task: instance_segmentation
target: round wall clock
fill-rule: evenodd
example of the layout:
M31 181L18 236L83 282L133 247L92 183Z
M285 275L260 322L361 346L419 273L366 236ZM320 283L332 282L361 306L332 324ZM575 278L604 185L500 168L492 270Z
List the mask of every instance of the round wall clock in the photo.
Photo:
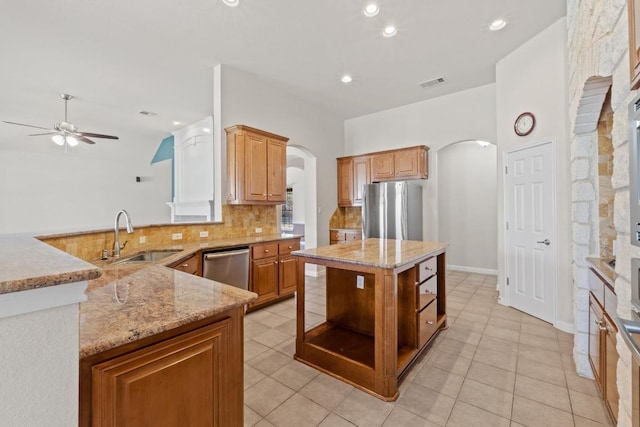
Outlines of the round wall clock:
M515 121L514 125L514 129L515 133L519 136L525 136L531 133L535 125L535 117L532 113L528 112L523 112L525 113L520 114Z

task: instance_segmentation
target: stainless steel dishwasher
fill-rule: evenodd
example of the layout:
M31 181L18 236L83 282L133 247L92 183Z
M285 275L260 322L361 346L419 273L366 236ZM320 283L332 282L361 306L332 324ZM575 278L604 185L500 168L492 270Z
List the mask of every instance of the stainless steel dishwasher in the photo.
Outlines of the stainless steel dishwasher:
M235 247L233 248L215 250L203 253L203 277L209 279L244 289L248 289L249 281L249 247Z

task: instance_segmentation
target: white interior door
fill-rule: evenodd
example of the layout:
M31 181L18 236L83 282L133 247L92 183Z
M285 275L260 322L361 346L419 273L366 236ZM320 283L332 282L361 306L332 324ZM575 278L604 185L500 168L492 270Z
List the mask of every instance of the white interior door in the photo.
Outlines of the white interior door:
M505 197L507 229L506 233L507 279L507 304L550 323L554 322L556 284L555 283L555 252L553 239L555 234L554 199L555 178L553 151L553 144L551 142L508 153L506 157Z

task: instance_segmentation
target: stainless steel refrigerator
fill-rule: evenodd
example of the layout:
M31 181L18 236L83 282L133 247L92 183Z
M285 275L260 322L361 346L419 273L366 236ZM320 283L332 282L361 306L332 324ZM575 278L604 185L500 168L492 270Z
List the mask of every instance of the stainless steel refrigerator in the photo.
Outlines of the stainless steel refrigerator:
M423 241L422 226L422 188L419 184L406 181L401 182L393 181L365 185L363 193L362 218L364 238L379 238Z

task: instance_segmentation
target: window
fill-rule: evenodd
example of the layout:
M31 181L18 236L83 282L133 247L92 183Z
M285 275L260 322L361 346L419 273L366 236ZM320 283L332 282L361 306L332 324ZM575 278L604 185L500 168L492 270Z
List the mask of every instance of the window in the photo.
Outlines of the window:
M281 227L282 231L293 231L293 215L292 217L293 209L293 188L287 188L286 193L286 204L282 205L281 214Z

